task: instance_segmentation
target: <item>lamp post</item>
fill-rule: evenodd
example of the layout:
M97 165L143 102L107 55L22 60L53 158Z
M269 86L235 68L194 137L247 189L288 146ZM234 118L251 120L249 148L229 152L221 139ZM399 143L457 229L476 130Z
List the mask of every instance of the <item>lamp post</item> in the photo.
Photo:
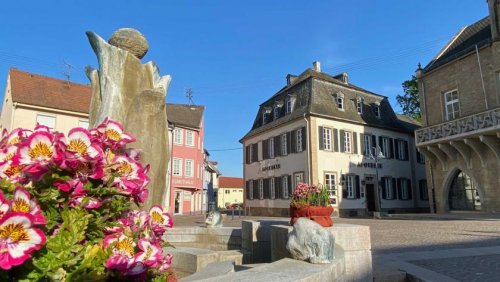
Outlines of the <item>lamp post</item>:
M372 147L374 154L369 157L373 158L375 161L376 177L376 181L378 205L378 211L381 212L382 212L382 204L381 199L382 193L379 181L378 168L379 160L385 158L380 149L380 147Z

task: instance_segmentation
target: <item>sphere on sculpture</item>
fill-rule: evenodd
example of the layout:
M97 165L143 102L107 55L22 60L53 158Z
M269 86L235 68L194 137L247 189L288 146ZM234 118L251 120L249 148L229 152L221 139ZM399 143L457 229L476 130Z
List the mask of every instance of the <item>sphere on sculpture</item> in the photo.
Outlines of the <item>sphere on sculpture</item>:
M149 46L146 39L143 34L135 29L131 28L121 28L113 33L108 41L108 43L114 46L128 51L141 60L144 57L148 50Z

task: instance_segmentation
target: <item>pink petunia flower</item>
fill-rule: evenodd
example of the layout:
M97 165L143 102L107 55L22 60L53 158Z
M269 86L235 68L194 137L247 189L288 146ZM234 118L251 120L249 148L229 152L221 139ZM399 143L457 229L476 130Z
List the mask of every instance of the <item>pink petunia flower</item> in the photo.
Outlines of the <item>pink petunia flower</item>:
M16 212L30 214L33 216L33 223L39 225L37 224L43 225L47 223L45 216L42 214L41 209L36 200L37 199L31 199L29 192L19 186L14 192L13 199L10 204L10 209L12 212Z
M10 208L10 201L4 197L4 195L2 191L0 189L0 220L9 212Z
M149 267L155 267L159 264L160 264L162 257L162 251L161 247L157 244L154 244L148 240L144 239L140 239L138 242L138 245L141 251L142 252L138 252L135 256L135 260L136 262L140 262Z
M160 265L158 269L159 272L164 273L170 270L172 262L172 255L170 254L168 254L161 260Z
M106 118L96 129L101 133L102 141L110 147L115 150L122 148L127 144L135 141L135 138L130 134L125 132L123 125L113 120Z
M171 216L166 211L165 212L161 206L155 205L156 206L152 206L149 212L150 216L150 225L152 230L160 236L164 233L167 228L169 228L173 227L173 220Z
M30 253L41 248L46 242L46 237L40 229L33 227L33 216L29 214L15 212L11 212L4 216L0 221L0 269L8 270L13 266L21 265L28 259L31 257Z
M135 250L136 243L133 240L133 239L122 234L113 234L105 237L104 242L104 247L111 248L112 253L106 262L106 268L111 269L115 269L123 273L127 272L134 262Z

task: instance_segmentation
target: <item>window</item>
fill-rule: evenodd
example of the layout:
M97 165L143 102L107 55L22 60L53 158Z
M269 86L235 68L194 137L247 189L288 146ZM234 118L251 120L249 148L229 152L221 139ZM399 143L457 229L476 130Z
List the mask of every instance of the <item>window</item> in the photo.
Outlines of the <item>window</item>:
M355 176L353 175L346 175L345 182L347 193L347 198L355 198L354 183Z
M286 107L285 111L286 109L286 114L288 114L292 112L293 110L295 99L296 98L292 95L290 95L286 100L285 107Z
M225 194L230 194L230 190L226 189L224 190Z
M382 137L382 149L381 147L384 156L387 157L391 156L389 154L390 151L389 138L385 137Z
M452 90L454 91L447 92L444 94L445 102L446 120L451 120L459 117L459 102L458 91L456 90Z
M183 140L182 135L182 129L178 128L176 128L176 130L175 128L173 132L174 138L174 144L181 145L182 145Z
M374 111L377 118L378 118L382 117L380 115L380 105L376 104L375 106L374 104Z
M337 93L336 96L335 101L336 99L337 108L340 110L344 110L344 95L341 93Z
M50 129L53 130L55 127L56 117L54 116L46 115L42 114L38 114L37 117L37 123L40 125L46 126Z
M254 198L253 193L253 182L251 179L248 184L248 191L249 199L253 199Z
M424 164L425 164L425 156L417 150L416 149L417 163Z
M358 98L357 101L356 106L357 104L357 112L360 114L364 113L363 112L363 105L364 99L362 98Z
M263 179L259 179L259 199L263 199L264 195L264 188Z
M324 184L329 194L329 196L331 199L336 197L337 193L336 186L336 175L333 173L325 173Z
M363 198L365 197L365 187L363 184L360 188L360 197Z
M419 188L420 200L428 200L428 195L427 184L426 179L421 179L423 180L419 180Z
M190 130L186 130L186 145L189 146L194 146L194 132Z
M296 152L301 152L302 150L302 129L299 129L295 131L296 137Z
M282 179L282 196L285 200L286 199L289 197L288 192L288 176L283 176Z
M267 123L269 119L270 112L266 110L264 110L262 118L262 123L263 125Z
M271 199L275 199L275 178L273 177L271 178L270 179L270 197Z
M182 176L182 159L178 158L174 158L173 161L173 169L172 171L174 176Z
M287 134L285 133L281 135L281 155L285 156L286 154L287 156Z
M194 176L193 171L194 173L194 161L189 159L186 159L185 162L185 177L192 177Z
M364 154L365 156L369 156L371 155L372 147L372 143L371 145L372 140L372 136L370 135L366 135L365 133L364 138Z
M409 199L408 190L408 183L407 179L403 178L399 179L400 190L401 194L400 197L402 200L406 200Z
M401 160L405 160L406 159L406 155L405 151L406 145L404 140L396 140L397 144L397 159Z
M274 109L273 113L274 117L274 120L278 119L280 114L281 106L275 106Z
M79 120L79 122L78 126L84 128L88 129L89 127L89 121L87 120Z
M330 128L323 127L323 149L326 150L331 151L332 149L331 137L332 135L332 129Z
M274 158L274 138L272 137L270 138L269 139L269 143L268 147L269 151L269 158Z
M346 131L344 131L344 152L349 153L351 153L351 139L352 141L351 134L353 133Z
M302 172L298 172L300 173L295 173L294 176L294 180L293 191L294 191L296 186L300 183L303 183L304 181L304 173Z
M384 180L384 184L386 199L393 199L393 185L392 178L388 177L385 177Z

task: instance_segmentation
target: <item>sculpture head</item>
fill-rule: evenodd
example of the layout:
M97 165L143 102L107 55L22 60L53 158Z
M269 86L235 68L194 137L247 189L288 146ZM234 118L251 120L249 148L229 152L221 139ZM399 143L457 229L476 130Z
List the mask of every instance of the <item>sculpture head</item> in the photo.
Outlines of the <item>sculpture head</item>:
M135 29L131 28L122 28L117 30L113 33L108 41L109 44L129 52L139 59L143 58L147 52L149 47L148 43L144 35Z

